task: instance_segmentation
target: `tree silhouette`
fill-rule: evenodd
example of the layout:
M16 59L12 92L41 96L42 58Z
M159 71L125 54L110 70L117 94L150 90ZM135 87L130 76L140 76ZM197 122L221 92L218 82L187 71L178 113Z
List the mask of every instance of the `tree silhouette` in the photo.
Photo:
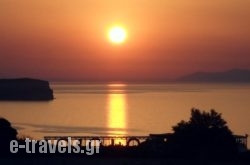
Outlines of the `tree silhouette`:
M171 138L169 138L168 143L172 151L175 155L187 157L210 158L223 158L235 155L237 150L236 143L231 131L228 127L226 120L222 119L221 115L214 110L210 110L210 112L201 111L193 108L191 111L191 116L189 121L183 121L179 122L176 126L173 126L173 130L174 132Z
M7 120L3 118L0 117L0 152L1 154L5 154L10 152L10 142L11 140L15 140L17 139L16 137L17 133L16 129L15 129L11 127L11 123Z

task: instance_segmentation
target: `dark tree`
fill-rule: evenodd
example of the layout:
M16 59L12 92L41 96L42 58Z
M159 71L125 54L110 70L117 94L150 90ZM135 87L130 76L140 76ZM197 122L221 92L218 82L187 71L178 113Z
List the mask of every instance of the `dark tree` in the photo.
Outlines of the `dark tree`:
M0 154L3 155L1 154L6 154L10 152L10 141L12 140L16 140L17 133L16 129L15 129L11 127L11 123L7 120L3 118L0 117Z
M175 156L190 157L195 158L223 158L230 157L236 155L237 148L235 140L230 129L228 128L227 123L223 118L222 120L221 114L217 113L214 109L209 112L201 111L197 109L191 109L191 116L189 121L183 121L179 122L176 126L173 126L173 130L174 132L172 136L169 140L168 143L172 151Z

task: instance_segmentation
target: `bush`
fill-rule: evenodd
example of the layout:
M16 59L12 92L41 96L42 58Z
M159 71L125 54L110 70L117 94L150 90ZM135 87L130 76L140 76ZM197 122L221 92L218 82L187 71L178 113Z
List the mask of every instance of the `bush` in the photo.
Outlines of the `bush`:
M17 133L16 129L15 129L11 127L11 123L7 120L3 118L0 118L0 154L3 155L1 154L6 154L10 152L10 141L13 140L17 140L16 135L17 137Z
M174 132L171 138L169 138L168 143L171 149L172 153L176 156L186 157L193 158L207 158L211 159L216 158L214 159L226 158L236 156L237 150L237 146L234 138L230 129L228 128L227 123L224 119L222 119L221 115L214 110L210 110L210 112L201 111L198 109L191 109L191 116L189 121L183 121L179 122L176 126L173 126L173 130Z

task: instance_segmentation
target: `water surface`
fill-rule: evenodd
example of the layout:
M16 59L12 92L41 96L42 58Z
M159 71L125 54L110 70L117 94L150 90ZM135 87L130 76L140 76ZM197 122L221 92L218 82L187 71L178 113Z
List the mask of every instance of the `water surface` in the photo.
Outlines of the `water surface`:
M250 100L250 84L102 84L58 83L52 83L51 87L54 89L55 100L47 102L0 101L0 116L7 118L18 130L20 134L29 136L40 139L48 135L63 135L67 136L78 135L147 135L150 133L160 133L171 132L171 127L181 120L188 120L190 113L190 108L195 107L204 110L214 109L222 114L235 134L241 134L250 133Z

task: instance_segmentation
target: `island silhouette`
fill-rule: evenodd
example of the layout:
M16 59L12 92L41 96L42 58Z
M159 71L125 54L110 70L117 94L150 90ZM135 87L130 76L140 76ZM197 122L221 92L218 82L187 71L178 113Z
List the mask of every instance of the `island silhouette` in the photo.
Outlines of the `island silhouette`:
M0 79L0 100L28 100L41 101L54 100L53 91L49 86L49 82L47 81L35 79L27 78L20 78L16 79Z
M250 70L244 69L233 69L229 70L221 72L197 72L180 77L175 80L177 82L186 82L205 83L250 83Z

